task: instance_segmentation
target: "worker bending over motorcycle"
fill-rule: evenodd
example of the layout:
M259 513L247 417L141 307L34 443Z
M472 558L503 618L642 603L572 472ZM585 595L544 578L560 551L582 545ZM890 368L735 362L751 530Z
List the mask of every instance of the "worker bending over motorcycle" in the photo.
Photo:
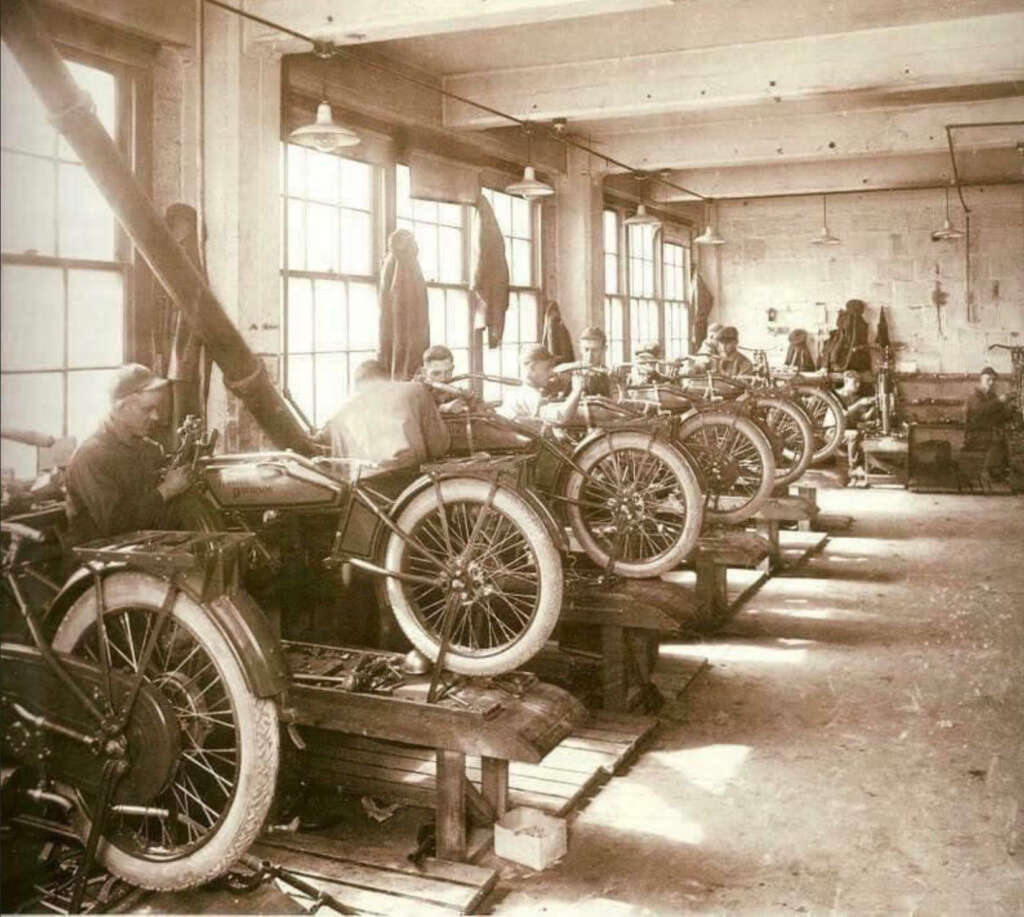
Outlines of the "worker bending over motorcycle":
M358 365L353 376L353 391L319 434L318 440L329 445L333 456L356 459L375 464L382 470L414 466L444 456L450 447L449 432L427 387L420 383L391 380L381 364L374 359Z
M162 475L164 457L162 447L147 437L161 421L165 411L168 380L157 376L143 365L132 363L119 368L110 393L110 408L100 428L83 442L72 455L67 468L67 510L70 544L74 545L138 530L168 527L167 502L188 488L190 482L186 469L172 468Z
M585 389L585 376L580 372L573 372L570 393L564 400L552 400L548 394L554 367L554 357L541 345L532 345L522 353L523 385L512 389L497 410L499 414L510 419L531 422L539 426L548 423L560 425L570 423L574 418Z

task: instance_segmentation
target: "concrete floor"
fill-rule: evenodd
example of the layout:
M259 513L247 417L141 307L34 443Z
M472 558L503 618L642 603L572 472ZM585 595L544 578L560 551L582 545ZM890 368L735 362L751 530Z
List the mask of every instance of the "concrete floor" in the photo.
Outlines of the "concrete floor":
M725 633L706 643L663 645L659 681L667 697L673 694L673 661L705 656L712 664L683 697L668 703L659 737L626 775L610 781L572 823L568 856L543 874L505 873L497 914L563 913L571 903L574 915L717 913L786 914L1024 914L1024 499L915 494L895 489L822 492L823 510L853 514L856 523L794 577L774 579L752 598Z
M570 851L559 864L539 874L487 857L503 874L487 905L496 914L640 915L685 913L979 915L1024 914L1024 498L915 495L899 490L827 491L819 495L824 511L852 513L856 523L793 577L773 579L754 596L724 634L705 642L663 645L657 680L668 699L659 734L626 774L610 780L570 822ZM342 834L410 850L423 810L405 809L379 827L355 810L339 828ZM267 886L255 895L205 897L200 910L274 913L296 908ZM197 912L182 896L156 896L143 907L148 913ZM712 663L685 694L677 696L682 674L703 656Z

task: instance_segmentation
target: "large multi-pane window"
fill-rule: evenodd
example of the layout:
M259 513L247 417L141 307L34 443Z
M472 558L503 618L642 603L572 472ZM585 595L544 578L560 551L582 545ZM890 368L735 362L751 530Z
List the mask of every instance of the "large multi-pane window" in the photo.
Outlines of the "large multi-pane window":
M129 287L129 246L112 213L77 156L50 123L45 110L7 46L0 48L2 124L2 279L2 410L4 427L27 429L58 437L69 436L80 440L93 431L108 407L110 385L117 367L125 361L126 292ZM67 63L78 85L92 97L97 116L112 137L124 136L129 86L115 71L71 60ZM2 446L2 465L20 477L35 473L35 449L4 440Z
M410 168L399 163L396 173L397 203L397 226L412 231L417 242L419 260L428 288L430 342L447 345L454 355L456 374L468 372L470 364L471 334L471 317L469 307L467 252L467 207L461 204L412 198Z
M539 291L537 263L538 241L536 228L537 218L535 207L530 201L492 189L484 189L484 195L492 206L505 242L505 252L510 274L510 291L501 346L493 349L483 346L483 368L485 373L514 378L521 377L520 358L525 347L539 340ZM496 399L503 396L506 387L495 383L487 383L484 388L484 397Z
M374 242L377 206L376 176L374 166L292 144L284 144L285 170L284 203L284 380L289 392L307 417L318 427L332 416L349 390L352 374L357 364L376 356L379 334L379 315Z
M609 346L608 359L613 363L631 361L633 353L642 346L660 342L668 359L686 354L688 327L687 280L689 272L689 248L677 242L661 241L662 234L652 225L624 226L617 211L609 208L603 212L605 299L604 317Z

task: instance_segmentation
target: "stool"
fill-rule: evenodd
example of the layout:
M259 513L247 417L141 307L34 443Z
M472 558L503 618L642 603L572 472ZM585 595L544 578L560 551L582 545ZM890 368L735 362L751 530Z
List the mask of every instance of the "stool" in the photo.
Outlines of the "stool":
M767 561L768 573L781 568L781 552L779 538L780 523L799 523L803 521L812 522L817 514L817 507L808 503L806 499L800 496L770 498L754 517L756 531L768 541L769 555Z

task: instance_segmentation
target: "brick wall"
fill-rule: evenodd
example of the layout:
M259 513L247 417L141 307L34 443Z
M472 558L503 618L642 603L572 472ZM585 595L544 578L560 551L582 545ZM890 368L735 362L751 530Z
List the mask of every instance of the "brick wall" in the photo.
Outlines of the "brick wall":
M964 279L968 240L933 242L930 233L943 225L944 196L937 190L840 195L828 199L829 226L842 242L841 246L815 246L809 244L822 225L821 199L805 197L726 202L719 205L719 229L728 242L721 250L718 320L739 327L742 344L769 348L782 360L788 330L802 326L819 342L848 298L865 300L873 338L880 307L885 305L892 339L907 344L898 357L925 372L968 372L988 362L1009 371L1008 354L986 355L986 346L996 342L1024 343L1024 185L964 189L970 212L971 307L969 311ZM965 229L964 216L954 193L951 206L954 226ZM770 321L769 309L776 310L775 322Z

